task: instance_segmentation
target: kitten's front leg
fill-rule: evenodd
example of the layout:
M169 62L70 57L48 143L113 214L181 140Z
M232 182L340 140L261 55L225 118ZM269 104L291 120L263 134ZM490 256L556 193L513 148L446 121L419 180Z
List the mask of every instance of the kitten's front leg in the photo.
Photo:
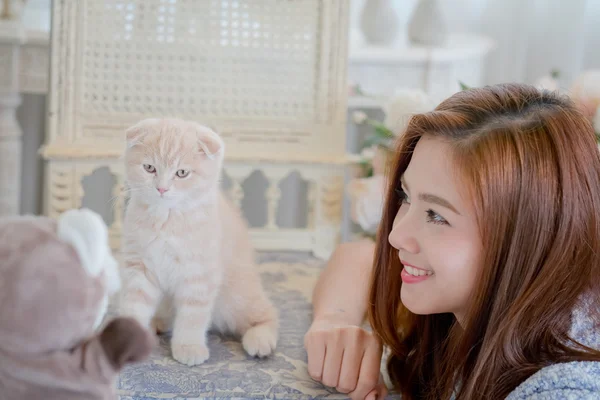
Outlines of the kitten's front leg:
M128 261L123 270L123 288L120 295L119 314L122 316L129 316L135 318L143 327L148 327L158 305L161 296L161 292L156 281L151 281L152 273L147 270L142 261Z
M215 277L208 274L189 276L183 279L174 297L175 301L176 315L173 328L172 347L173 358L182 363L191 366L201 364L209 358L209 352L206 342L206 334L210 325L213 307L218 291L218 283Z

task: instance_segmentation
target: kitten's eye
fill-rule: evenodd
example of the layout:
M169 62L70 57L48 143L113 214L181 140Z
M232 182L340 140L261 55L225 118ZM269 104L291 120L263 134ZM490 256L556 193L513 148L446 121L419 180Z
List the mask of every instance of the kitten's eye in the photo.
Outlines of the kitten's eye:
M156 168L152 165L148 164L144 164L143 166L145 171L149 173L154 173L156 172Z
M188 171L181 169L176 172L177 177L182 178L184 178L188 176L189 175L189 171Z

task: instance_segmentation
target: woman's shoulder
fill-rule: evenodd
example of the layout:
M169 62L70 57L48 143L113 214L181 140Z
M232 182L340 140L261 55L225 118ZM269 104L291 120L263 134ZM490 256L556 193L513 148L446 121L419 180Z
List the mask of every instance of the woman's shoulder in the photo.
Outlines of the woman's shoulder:
M582 361L559 363L543 368L523 382L508 396L506 400L519 400L526 399L531 400L578 399L600 399L600 362ZM586 293L581 298L578 304L574 309L572 315L572 325L569 336L579 343L593 349L600 350L600 322L598 314L595 310L597 306L597 296Z
M576 361L578 362L559 363L543 368L526 380L513 391L509 395L505 400L549 400L568 399L577 400L600 399L600 362L590 362Z
M600 305L599 294L586 292L580 298L577 304L572 311L572 325L569 333L570 337L574 339L588 347L600 350Z

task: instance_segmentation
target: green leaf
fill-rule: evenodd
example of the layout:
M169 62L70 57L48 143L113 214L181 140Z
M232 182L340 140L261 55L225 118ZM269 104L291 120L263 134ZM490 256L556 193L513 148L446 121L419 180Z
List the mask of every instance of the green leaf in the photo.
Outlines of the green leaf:
M395 138L390 138L383 143L382 146L387 152L392 152L395 150L396 140Z
M361 160L358 164L362 167L366 167L370 166L371 162L370 160L366 160L365 159Z
M376 120L374 120L369 119L369 120L365 121L375 129L375 134L378 135L389 138L389 137L393 137L395 136L393 132L387 127L382 123Z
M371 147L375 145L381 146L385 146L388 142L389 138L384 136L378 135L373 135L368 137L367 137L363 143L363 148L367 148Z
M364 160L358 163L361 168L363 177L369 177L373 175L373 169L372 162L369 160Z
M375 128L375 133L380 136L386 138L390 138L394 137L394 135L392 131L386 127L384 126L378 126L376 127Z
M377 236L376 233L370 233L363 231L363 236L367 238L373 240L371 241L375 241Z
M464 83L465 82L459 81L459 83L461 90L467 90L472 88Z
M550 74L553 79L558 79L560 75L560 71L556 68L551 70Z

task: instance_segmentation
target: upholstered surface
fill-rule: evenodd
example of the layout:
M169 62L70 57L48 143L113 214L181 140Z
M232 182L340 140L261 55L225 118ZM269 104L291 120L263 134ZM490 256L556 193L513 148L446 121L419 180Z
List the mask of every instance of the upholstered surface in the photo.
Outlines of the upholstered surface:
M286 253L260 254L259 265L264 284L272 300L280 311L280 337L276 353L269 358L261 360L248 357L237 340L210 334L210 359L203 365L191 367L178 363L170 356L169 337L161 337L160 344L148 362L130 367L123 371L118 380L118 392L122 400L179 399L253 399L265 398L284 399L309 399L320 398L335 399L347 397L312 380L307 373L305 351L303 347L303 337L311 321L311 294L323 262L302 254Z

